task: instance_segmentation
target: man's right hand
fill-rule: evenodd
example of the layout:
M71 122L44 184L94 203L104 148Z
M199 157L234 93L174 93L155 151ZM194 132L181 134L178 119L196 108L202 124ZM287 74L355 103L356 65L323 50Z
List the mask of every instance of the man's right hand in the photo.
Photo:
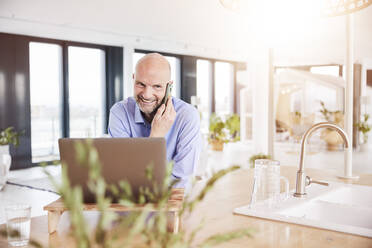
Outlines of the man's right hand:
M173 125L176 115L176 113L172 102L172 98L173 97L169 96L167 101L167 105L163 104L161 106L157 111L157 112L152 121L151 126L151 132L149 137L165 137L165 136Z

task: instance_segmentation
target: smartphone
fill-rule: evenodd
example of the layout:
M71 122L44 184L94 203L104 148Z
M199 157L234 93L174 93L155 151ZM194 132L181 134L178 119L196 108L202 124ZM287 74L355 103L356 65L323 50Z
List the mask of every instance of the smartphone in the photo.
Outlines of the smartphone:
M172 89L173 85L173 82L172 84L168 83L167 84L165 92L165 95L163 99L162 100L161 104L166 104L168 98L171 94Z

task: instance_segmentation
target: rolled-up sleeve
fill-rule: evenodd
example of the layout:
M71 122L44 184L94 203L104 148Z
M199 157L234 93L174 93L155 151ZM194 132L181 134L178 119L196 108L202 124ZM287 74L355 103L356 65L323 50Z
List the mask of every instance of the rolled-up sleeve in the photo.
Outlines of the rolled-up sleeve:
M190 189L192 178L197 167L202 146L201 145L200 122L200 117L198 112L195 108L191 108L184 116L185 120L182 122L183 124L178 134L176 149L174 157L173 156L174 165L171 178L181 180L174 186L180 188L186 188L186 192Z

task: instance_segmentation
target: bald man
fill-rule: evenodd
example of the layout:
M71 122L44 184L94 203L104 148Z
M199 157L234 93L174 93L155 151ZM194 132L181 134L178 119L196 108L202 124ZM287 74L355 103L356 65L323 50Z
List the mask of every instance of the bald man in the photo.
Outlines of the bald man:
M174 165L172 173L172 178L180 180L176 187L189 188L191 179L198 161L201 148L200 123L200 118L196 109L189 104L179 99L169 96L165 105L161 103L164 98L167 84L172 84L170 66L166 58L157 53L151 53L146 55L140 59L136 65L135 72L133 75L134 85L134 97L130 97L123 101L117 103L111 108L110 113L108 131L111 137L163 137L166 139L167 161L174 161Z

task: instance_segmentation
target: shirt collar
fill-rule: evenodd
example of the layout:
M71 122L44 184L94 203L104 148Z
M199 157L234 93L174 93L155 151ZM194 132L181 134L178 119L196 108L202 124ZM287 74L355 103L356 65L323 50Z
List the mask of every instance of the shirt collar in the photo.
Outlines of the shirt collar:
M135 123L145 123L145 121L140 111L138 104L135 101Z

